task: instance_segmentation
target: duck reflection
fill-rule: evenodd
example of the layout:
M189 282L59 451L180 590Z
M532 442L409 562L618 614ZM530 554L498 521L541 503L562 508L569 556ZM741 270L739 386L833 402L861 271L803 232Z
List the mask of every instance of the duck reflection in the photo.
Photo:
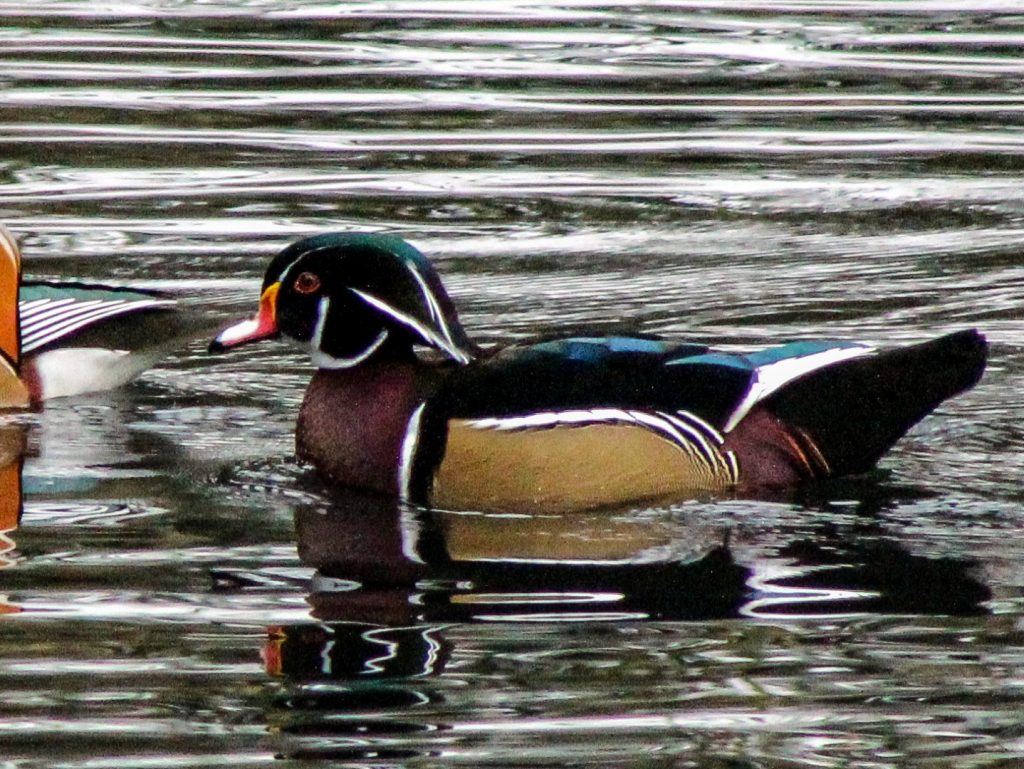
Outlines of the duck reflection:
M134 402L115 393L104 393L73 400L55 400L39 411L28 413L6 413L0 416L0 570L11 569L24 561L17 545L19 527L30 526L67 525L89 521L110 521L130 514L130 507L120 501L139 489L139 479L146 479L151 472L145 463L154 455L162 463L181 456L181 452L171 443L130 428L129 417ZM20 612L0 594L0 614ZM11 583L0 576L0 591ZM27 514L24 499L29 498Z
M24 427L17 424L0 424L0 569L9 566L14 562L16 546L12 535L20 523L22 512L22 461L26 444Z
M822 526L774 545L770 554L734 547L722 529L689 525L659 526L637 511L550 516L499 516L410 509L378 496L347 493L328 508L306 507L295 512L299 554L304 563L318 570L307 596L319 625L274 628L267 649L268 670L290 677L365 678L431 674L444 666L444 639L438 628L448 623L505 621L519 623L582 621L708 620L741 617L807 619L881 613L970 615L984 613L992 592L975 574L978 565L968 560L915 555L885 536L868 520L854 536Z
M451 727L429 715L443 707L451 678L473 661L476 651L466 639L465 623L503 622L525 634L557 622L707 621L743 617L810 621L873 614L980 614L991 595L970 561L917 555L889 539L869 510L854 531L800 525L798 537L772 531L769 546L733 541L718 527L702 528L669 515L653 518L646 511L612 511L602 514L547 516L498 516L409 509L377 496L347 493L328 507L301 507L294 518L302 562L317 569L307 594L316 622L271 627L262 653L267 672L282 680L271 719L282 738L282 754L293 758L382 759L399 734L407 746L420 744L410 735Z
M327 624L270 628L262 656L267 670L275 675L282 675L293 681L314 681L320 679L353 680L375 678L406 678L433 674L444 669L449 656L449 646L439 626L392 627L340 622Z
M838 537L824 536L820 538L795 540L778 554L789 565L776 568L771 575L755 574L750 579L751 593L742 608L743 615L773 618L807 618L864 614L933 614L968 616L988 613L984 603L993 597L991 591L975 574L981 565L970 559L936 558L914 555L890 540L872 539L848 541Z
M346 494L342 503L329 510L302 509L296 515L299 555L305 564L316 567L320 576L310 595L315 614L322 619L356 619L397 624L421 621L518 620L523 621L664 619L700 619L735 616L744 596L749 570L734 563L721 529L691 530L685 542L668 531L622 512L538 516L526 515L507 516L415 510L377 496ZM354 582L360 589L347 589Z

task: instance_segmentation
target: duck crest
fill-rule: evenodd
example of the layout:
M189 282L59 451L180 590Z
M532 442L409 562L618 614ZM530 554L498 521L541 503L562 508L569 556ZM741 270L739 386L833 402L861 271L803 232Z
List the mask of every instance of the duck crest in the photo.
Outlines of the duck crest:
M379 318L384 318L390 325L411 335L418 342L437 349L456 362L466 364L475 357L476 349L465 334L459 322L456 310L432 265L418 249L398 237L371 233L350 233L324 238L325 246L313 239L315 248L344 249L346 270L350 273L348 287L352 294L356 297ZM377 348L386 340L387 329L373 339L372 345ZM322 324L330 322L321 317ZM366 357L374 351L369 349Z

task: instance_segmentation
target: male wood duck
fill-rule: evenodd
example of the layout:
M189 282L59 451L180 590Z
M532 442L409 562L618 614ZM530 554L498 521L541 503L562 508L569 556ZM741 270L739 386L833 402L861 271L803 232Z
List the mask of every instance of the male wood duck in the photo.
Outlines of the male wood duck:
M290 245L274 258L266 272L257 316L223 330L210 345L214 352L282 334L309 347L317 369L307 390L297 423L297 452L334 483L396 495L411 503L449 509L515 512L574 510L725 493L748 493L867 470L914 424L946 399L976 384L984 370L988 346L978 331L962 331L919 344L883 351L865 343L800 341L747 354L735 354L643 336L563 336L484 352L470 341L434 268L418 250L398 237L381 234L321 234ZM428 360L416 348L432 348L440 361Z
M13 235L0 224L0 408L23 408L47 399L112 388L126 383L170 352L172 342L187 333L188 323L175 308L175 301L154 292L82 283L21 280L21 254Z

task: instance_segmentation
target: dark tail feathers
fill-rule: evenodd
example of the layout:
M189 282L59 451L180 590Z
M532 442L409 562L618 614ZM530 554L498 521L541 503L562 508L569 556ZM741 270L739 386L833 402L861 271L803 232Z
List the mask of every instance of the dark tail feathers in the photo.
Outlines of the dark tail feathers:
M947 335L924 343L881 352L873 356L853 359L824 368L795 381L767 399L763 405L791 427L798 428L812 441L828 464L831 476L867 471L900 438L914 425L945 400L970 388L980 380L986 364L988 346L984 337L974 329Z

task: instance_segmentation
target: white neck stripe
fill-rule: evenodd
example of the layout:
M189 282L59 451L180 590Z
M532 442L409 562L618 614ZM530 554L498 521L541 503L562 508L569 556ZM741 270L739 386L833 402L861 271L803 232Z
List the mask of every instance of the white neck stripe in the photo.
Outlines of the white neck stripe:
M404 502L409 502L411 493L412 472L416 451L418 447L420 427L424 409L426 405L425 401L418 406L410 417L406 428L406 432L402 442L398 478L400 499Z

